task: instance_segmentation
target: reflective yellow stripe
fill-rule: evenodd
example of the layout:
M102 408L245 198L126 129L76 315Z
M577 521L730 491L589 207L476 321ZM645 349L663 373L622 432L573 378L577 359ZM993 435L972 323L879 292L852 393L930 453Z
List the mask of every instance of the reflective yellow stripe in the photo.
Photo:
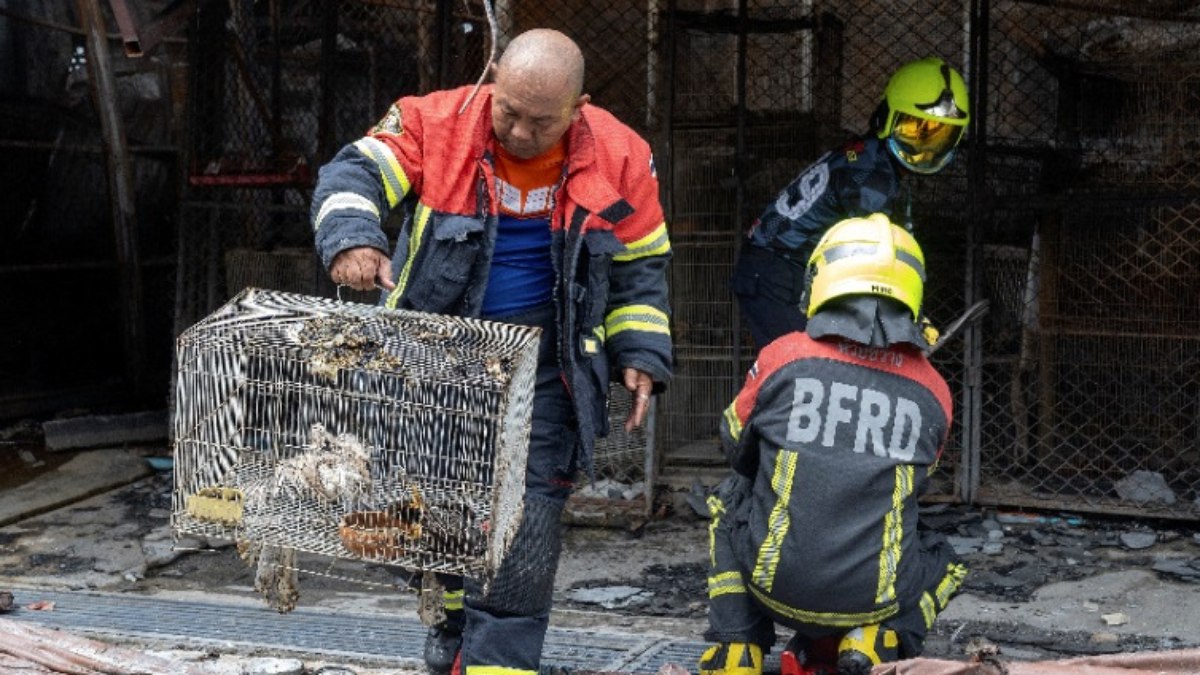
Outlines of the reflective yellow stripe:
M443 609L450 611L463 610L464 594L464 589L458 589L460 590L446 591L443 594Z
M357 210L371 214L378 222L381 218L380 211L375 203L359 194L351 192L336 192L327 197L322 203L313 225L314 232L318 230L331 212L338 210Z
M387 308L394 309L408 282L411 271L423 238L423 233L432 211L422 203L418 203L416 209L406 260L395 288L390 293L385 303Z
M919 604L925 625L927 629L932 628L937 612L935 605L935 601L929 593L923 593L920 599Z
M614 261L625 262L644 257L667 254L671 249L665 222L658 225L650 234L626 245L625 250L621 253L614 255Z
M878 581L875 602L880 603L890 602L896 599L895 583L901 555L901 548L903 533L903 512L905 500L913 491L914 470L912 465L898 465L894 471L894 485L891 508L884 519L879 565Z
M743 429L742 423L736 412L736 400L726 408L723 414L732 440L736 441L739 440Z
M768 591L772 589L784 539L790 526L789 502L798 455L793 451L781 449L778 454L772 479L772 489L778 497L769 515L767 523L768 531L759 549L755 566L752 576L754 583Z
M360 139L354 143L355 147L366 156L373 160L379 169L382 177L389 208L395 207L408 192L410 188L410 183L408 178L395 155L387 145L377 139L368 136Z
M894 603L872 612L862 613L836 613L818 612L791 607L780 602L755 586L750 586L750 590L759 602L778 614L804 622L823 626L840 627L857 627L880 622L895 615L898 611L898 605Z
M710 565L716 567L716 557L715 532L720 522L721 517L726 511L723 501L715 495L709 495L706 500L709 511L711 517L708 529Z
M466 675L536 675L537 671L499 666L475 665L470 665L465 668Z
M607 336L612 336L626 330L637 330L670 335L668 315L666 313L650 305L631 305L615 309L606 316L605 323L605 331Z
M944 609L947 605L951 596L960 588L967 574L967 568L963 565L959 563L949 563L947 566L947 574L941 581L935 591L938 607Z
M743 582L741 574L736 572L723 572L708 578L708 596L712 599L721 595L738 593L741 594L746 594L746 588Z

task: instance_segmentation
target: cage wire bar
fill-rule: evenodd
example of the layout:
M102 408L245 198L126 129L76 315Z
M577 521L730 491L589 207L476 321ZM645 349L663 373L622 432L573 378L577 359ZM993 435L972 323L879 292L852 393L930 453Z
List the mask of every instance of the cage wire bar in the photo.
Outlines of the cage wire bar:
M916 234L929 259L928 313L936 325L947 325L977 298L992 301L979 326L934 356L955 393L956 422L928 500L976 500L986 504L1196 518L1198 438L1197 251L1199 217L1197 19L1170 3L965 1L959 0L818 3L775 0L649 0L639 3L578 0L550 3L495 1L501 49L514 34L537 25L560 29L578 40L588 61L586 86L592 98L648 137L655 150L675 255L670 273L677 375L655 408L654 433L642 439L644 457L606 464L607 443L626 443L619 433L597 448L598 478L609 495L636 486L662 484L687 486L699 470L723 471L715 433L720 414L740 385L754 353L727 284L741 235L771 198L804 167L852 133L862 133L890 74L903 62L934 54L961 70L976 96L975 121L954 162L939 175L910 181ZM284 286L330 297L336 292L308 250L307 202L314 169L371 125L397 96L476 82L491 46L482 4L439 1L288 3L266 16L266 3L206 3L194 24L195 74L191 176L179 234L197 246L180 250L179 314L196 321L246 285ZM615 432L623 419L619 386L610 419Z
M433 571L489 579L503 560L520 523L539 329L395 310L251 287L183 333L178 342L178 378L173 419L175 467L171 525L176 532L291 550L328 558L379 562L412 570Z

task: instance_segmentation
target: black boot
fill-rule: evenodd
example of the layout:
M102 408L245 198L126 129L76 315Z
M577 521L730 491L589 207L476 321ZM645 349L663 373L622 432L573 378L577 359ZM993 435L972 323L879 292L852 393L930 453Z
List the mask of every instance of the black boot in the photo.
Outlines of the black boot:
M424 646L424 658L428 671L433 675L450 675L455 660L461 648L462 642L462 623L449 618L430 627Z

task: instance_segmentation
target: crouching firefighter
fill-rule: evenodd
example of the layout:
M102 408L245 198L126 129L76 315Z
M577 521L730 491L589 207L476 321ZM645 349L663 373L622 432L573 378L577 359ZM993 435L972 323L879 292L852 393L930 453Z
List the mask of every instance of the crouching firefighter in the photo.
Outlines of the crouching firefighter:
M924 354L928 344L920 329L925 271L923 253L912 236L881 213L837 222L820 240L810 258L802 309L808 316L807 332L791 332L765 347L746 377L745 384L721 419L722 446L734 472L710 498L709 628L704 637L714 644L700 657L700 675L761 675L763 655L776 644L775 623L796 631L781 657L784 673L866 674L876 664L920 655L928 630L967 574L948 544L933 533L918 531L918 502L943 449L953 417L949 388Z

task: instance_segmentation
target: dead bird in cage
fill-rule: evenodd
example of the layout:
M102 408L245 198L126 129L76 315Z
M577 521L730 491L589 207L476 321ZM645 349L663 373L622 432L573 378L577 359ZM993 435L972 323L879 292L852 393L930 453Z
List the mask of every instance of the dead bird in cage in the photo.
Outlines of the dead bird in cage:
M318 317L303 324L291 327L286 334L292 341L305 349L310 370L315 375L336 381L340 370L402 370L399 356L388 352L384 347L385 339L378 326L363 318L339 317Z
M272 497L284 489L293 493L311 493L321 500L331 502L360 498L369 492L371 487L370 462L370 450L360 440L348 433L335 435L327 430L323 424L318 423L311 426L307 450L301 454L279 462L276 467L271 493Z

